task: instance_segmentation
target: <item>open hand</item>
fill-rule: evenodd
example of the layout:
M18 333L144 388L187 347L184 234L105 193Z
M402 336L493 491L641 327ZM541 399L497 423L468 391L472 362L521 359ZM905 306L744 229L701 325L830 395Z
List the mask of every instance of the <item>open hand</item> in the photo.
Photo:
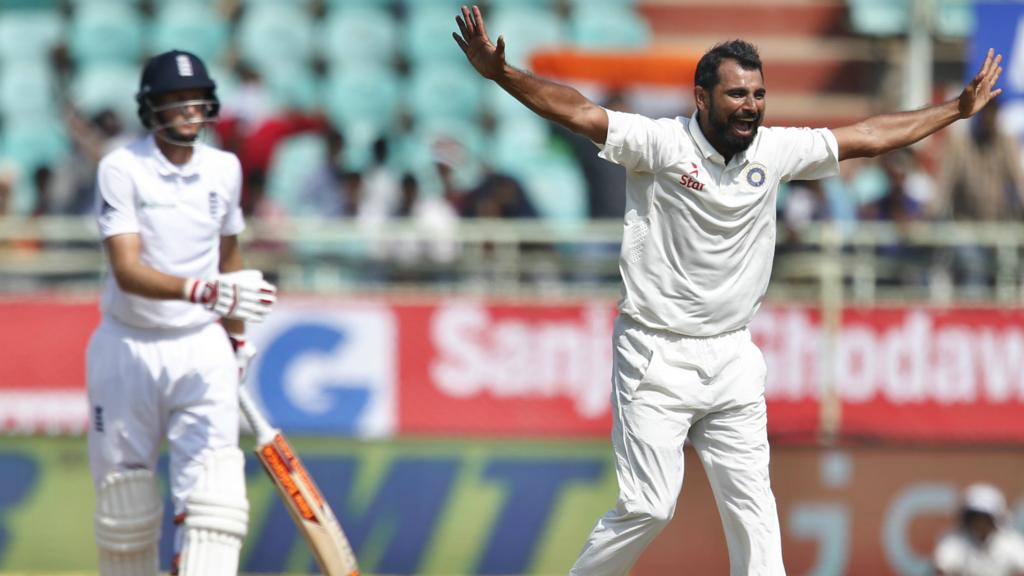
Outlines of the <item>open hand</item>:
M466 55L468 60L483 77L493 80L500 76L505 64L505 44L503 36L498 36L497 45L493 44L489 38L483 18L478 6L474 6L470 9L466 6L462 6L460 15L455 18L461 33L453 33L453 37L459 46Z
M982 109L990 101L1002 92L1002 88L993 90L995 84L1003 70L1000 64L1002 60L1002 54L995 55L994 50L990 48L979 72L964 89L959 98L958 106L961 118L969 118Z

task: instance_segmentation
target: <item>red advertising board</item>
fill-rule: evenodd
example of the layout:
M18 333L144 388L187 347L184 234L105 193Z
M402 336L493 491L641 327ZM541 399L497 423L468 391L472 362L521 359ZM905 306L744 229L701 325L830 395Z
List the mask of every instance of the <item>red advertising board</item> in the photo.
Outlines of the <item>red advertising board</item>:
M306 349L288 325L277 327L280 334L290 334L288 345L274 348L279 368L274 378L323 378L349 369L372 388L375 374L396 374L391 409L378 402L376 410L394 410L394 416L377 420L392 423L375 429L374 435L605 436L610 426L611 331L615 315L614 303L605 300L552 302L450 298L415 301L373 301L362 322L342 323L347 310L357 309L352 300L319 299L281 302L282 318L300 310L304 319L333 318L345 335L339 342L356 342L374 314L386 316L396 345L389 354L343 353L324 348L324 341ZM995 309L932 310L927 308L849 309L843 314L842 327L833 337L823 331L816 309L771 304L760 311L751 329L768 362L769 432L777 439L813 437L819 431L823 381L833 383L840 402L840 432L843 437L905 440L1015 442L1024 440L1024 311ZM0 426L5 431L83 430L87 414L84 398L84 349L98 318L95 302L11 300L0 303L5 330L0 331ZM281 399L302 390L315 392L308 400L347 384L263 380L264 389L283 388ZM309 356L318 366L289 360L288 354ZM261 359L272 357L270 339ZM366 363L390 363L375 370ZM250 327L258 341L261 326ZM318 415L326 423L331 414Z

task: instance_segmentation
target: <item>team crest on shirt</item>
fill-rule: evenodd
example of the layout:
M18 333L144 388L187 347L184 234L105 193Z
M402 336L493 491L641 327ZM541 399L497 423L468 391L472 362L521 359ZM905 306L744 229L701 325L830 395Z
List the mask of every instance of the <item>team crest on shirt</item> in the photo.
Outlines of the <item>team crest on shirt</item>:
M210 191L208 196L209 210L210 215L211 219L216 220L219 214L219 199L217 193L214 191Z
M758 163L750 163L744 170L741 176L742 181L748 186L751 191L756 191L763 187L767 182L768 177L766 167Z

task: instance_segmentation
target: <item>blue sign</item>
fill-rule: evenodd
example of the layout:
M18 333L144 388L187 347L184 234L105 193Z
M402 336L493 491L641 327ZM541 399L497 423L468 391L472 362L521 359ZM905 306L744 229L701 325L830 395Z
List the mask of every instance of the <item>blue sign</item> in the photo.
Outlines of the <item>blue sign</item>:
M394 432L396 416L396 335L393 316L389 310L369 307L350 310L323 310L307 311L292 309L276 311L265 324L252 326L251 337L259 352L249 378L249 383L273 425L290 432L324 435L369 436L385 436Z

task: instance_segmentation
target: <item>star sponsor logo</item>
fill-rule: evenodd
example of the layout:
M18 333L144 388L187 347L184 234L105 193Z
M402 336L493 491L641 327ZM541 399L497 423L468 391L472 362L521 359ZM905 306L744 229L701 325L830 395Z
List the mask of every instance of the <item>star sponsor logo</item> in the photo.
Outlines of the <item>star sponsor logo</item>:
M693 162L689 162L690 166L690 170L680 176L680 182L684 188L685 188L697 191L704 191L704 183L699 181L699 168L697 164Z

